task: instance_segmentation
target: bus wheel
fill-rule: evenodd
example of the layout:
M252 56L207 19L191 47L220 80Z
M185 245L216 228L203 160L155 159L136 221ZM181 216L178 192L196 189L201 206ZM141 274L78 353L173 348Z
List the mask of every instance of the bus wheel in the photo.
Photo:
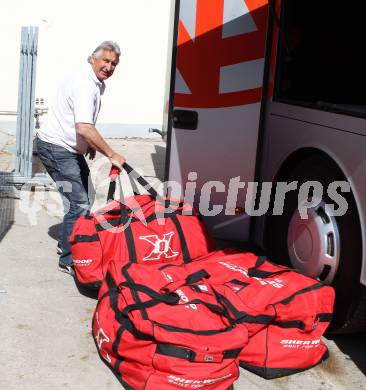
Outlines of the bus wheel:
M302 219L299 210L299 191L293 191L286 193L283 215L271 217L266 231L267 243L271 259L290 266L303 272L308 275L334 287L336 292L336 298L333 318L329 331L341 333L352 332L366 329L366 290L360 283L362 248L361 230L357 208L352 192L337 192L347 200L348 207L346 213L341 216L333 216L329 206L333 205L336 212L339 205L329 197L327 191L329 184L335 181L347 181L342 172L331 160L320 156L314 156L304 160L293 169L287 177L279 180L289 182L298 181L297 190L305 181L315 181L322 184L323 192L322 200L313 207L306 209L307 219ZM310 192L307 202L311 201L313 196Z

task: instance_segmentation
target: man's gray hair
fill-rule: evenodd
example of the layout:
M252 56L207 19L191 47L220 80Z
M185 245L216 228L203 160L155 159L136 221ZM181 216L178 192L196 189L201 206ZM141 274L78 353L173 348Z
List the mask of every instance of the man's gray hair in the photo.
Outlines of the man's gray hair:
M104 41L99 45L97 46L93 52L88 58L88 62L90 63L92 58L97 58L100 52L103 50L113 51L118 57L121 55L121 51L119 46L116 42L112 41Z

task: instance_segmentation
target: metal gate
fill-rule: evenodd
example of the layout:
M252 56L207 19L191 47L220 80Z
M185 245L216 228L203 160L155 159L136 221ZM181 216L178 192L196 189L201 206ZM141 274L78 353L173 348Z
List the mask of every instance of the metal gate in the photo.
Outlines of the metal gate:
M19 71L18 102L18 110L16 134L16 159L15 172L13 180L19 183L28 181L32 176L33 133L34 127L34 104L36 73L37 56L38 34L38 27L22 27L21 32L20 62Z

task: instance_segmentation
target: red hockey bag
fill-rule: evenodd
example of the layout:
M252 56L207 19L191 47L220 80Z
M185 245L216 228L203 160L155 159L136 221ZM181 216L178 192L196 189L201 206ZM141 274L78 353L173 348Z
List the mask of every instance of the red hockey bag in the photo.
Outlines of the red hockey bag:
M108 272L99 293L99 299L93 318L93 335L100 356L113 371L126 389L146 390L195 389L199 388L221 390L228 390L239 375L237 357L247 342L248 334L246 326L242 324L235 325L207 280L207 274L202 270L189 275L184 266L176 267L172 270L158 269L156 265L147 267L142 264L128 264L121 267L112 261L109 265Z
M109 261L113 259L117 263L137 262L150 265L156 263L164 263L168 262L179 264L188 262L195 258L206 254L213 249L213 242L209 236L207 230L196 211L189 205L184 202L163 198L140 176L125 163L124 167L132 180L136 180L148 190L149 195L137 195L124 199L121 190L121 202L113 201L98 211L79 218L76 223L70 238L70 242L76 275L78 282L91 287L99 287L105 274ZM114 192L115 182L111 181L108 198L112 198Z
M239 311L262 312L268 314L274 313L274 319L266 326L261 328L248 324L250 339L248 345L241 353L239 357L241 366L267 379L284 376L304 370L314 366L327 358L328 354L326 344L320 339L331 321L334 301L334 289L291 269L273 264L264 258L250 253L239 253L220 251L209 254L203 259L187 265L191 273L198 269L205 269L211 276L210 283L218 283L230 288L235 292L236 298L227 303Z

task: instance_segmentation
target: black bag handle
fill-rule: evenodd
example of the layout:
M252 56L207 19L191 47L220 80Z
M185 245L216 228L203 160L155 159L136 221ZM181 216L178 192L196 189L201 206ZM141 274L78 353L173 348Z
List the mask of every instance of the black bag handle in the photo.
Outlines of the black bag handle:
M165 203L165 201L157 192L146 180L143 176L142 176L128 164L124 162L123 167L123 168L129 176L131 178L137 182L154 198Z
M155 199L161 200L165 202L161 196L157 192L143 177L128 164L124 163L122 167L126 172L130 178L137 182ZM116 180L112 177L118 175L122 172L116 167L112 166L109 176L111 176L111 179L108 191L107 201L113 200L114 198L116 186ZM134 190L137 189L134 185Z
M111 179L108 190L107 199L107 203L109 203L113 201L114 200L114 196L116 188L116 181Z
M116 180L118 180L120 193L120 197L121 201L120 202L121 206L120 213L120 217L121 221L126 221L128 218L129 210L126 205L124 194L120 177L120 170L116 167L112 165L112 166L109 173L110 181L107 197L107 203L109 203L114 200L115 191L116 187Z
M267 257L263 256L259 256L256 262L255 266L248 269L248 276L250 277L265 278L281 274L286 272L290 272L293 270L289 269L285 269L277 271L272 271L274 272L261 270L258 268L265 263Z
M165 199L153 188L151 184L147 182L145 178L142 176L134 169L128 164L124 163L122 166L128 175L129 178L136 194L137 187L132 183L136 182L142 186L153 198L163 204L167 210L167 212L173 212L174 210L168 207L172 202L169 200ZM109 185L107 201L113 200L115 192L116 186L115 180L111 180L110 185ZM110 175L117 175L120 183L119 173L120 175L120 170L116 167L112 167ZM176 205L179 207L183 207L183 202L180 202Z

